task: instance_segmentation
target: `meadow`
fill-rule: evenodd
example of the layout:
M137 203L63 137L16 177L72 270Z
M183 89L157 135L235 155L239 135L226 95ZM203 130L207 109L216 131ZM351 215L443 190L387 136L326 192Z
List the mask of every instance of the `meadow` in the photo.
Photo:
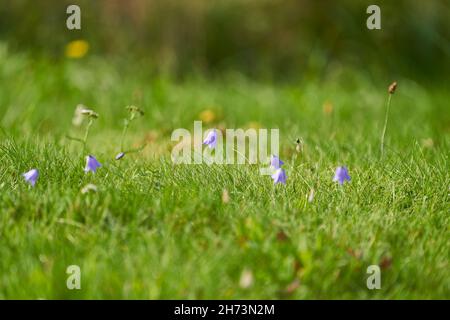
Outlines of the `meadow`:
M322 78L312 77L295 82L255 81L234 72L211 78L193 75L180 79L148 71L145 65L127 64L93 57L80 61L53 61L10 52L0 47L0 298L51 299L216 299L385 299L450 298L449 189L449 92L444 83L436 84L401 78L387 79L373 76L360 70L338 69ZM194 120L202 120L206 128L279 128L281 141L280 157L285 163L287 183L274 185L270 177L259 174L257 165L174 165L170 159L172 131L177 128L191 129ZM83 136L85 125L76 128L72 123L75 108L80 102L100 115L91 128L86 152L68 136ZM128 104L138 106L146 112L130 126L125 143L132 148L147 145L143 150L116 160ZM386 136L384 157L380 153L380 139L386 110L387 88L394 79L399 83L393 96ZM375 264L381 267L381 290L370 290L366 287L367 267ZM70 264L81 267L81 290L68 290L66 269ZM342 186L332 181L335 167L346 165L352 180ZM86 153L94 154L103 165L95 174L83 172ZM39 168L40 176L34 188L29 186L21 175L32 168ZM88 183L97 186L97 191L81 192Z

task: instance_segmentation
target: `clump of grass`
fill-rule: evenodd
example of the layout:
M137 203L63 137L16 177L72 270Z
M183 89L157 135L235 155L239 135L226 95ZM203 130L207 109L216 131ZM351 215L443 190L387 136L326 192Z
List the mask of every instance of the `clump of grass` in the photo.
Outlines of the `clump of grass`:
M378 146L380 137L373 120L379 111L374 104L363 110L354 108L354 92L339 86L333 97L341 107L333 111L333 127L317 109L317 98L328 99L325 93L334 90L336 83L306 84L308 94L299 95L299 86L272 86L267 100L267 86L257 82L197 79L175 84L169 80L150 80L137 71L129 81L112 78L115 94L108 90L65 90L64 65L43 64L41 68L30 69L29 77L24 79L18 64L17 70L1 82L0 115L4 129L0 131L0 298L49 299L113 299L124 298L147 299L250 299L267 298L314 299L365 299L449 298L450 272L448 257L448 183L450 179L448 167L449 136L445 134L448 122L442 115L447 109L449 94L444 88L417 96L417 109L405 120L422 125L393 126L388 135L396 150L379 165L379 152L371 152L370 146ZM173 166L167 146L172 128L190 126L193 116L187 111L198 106L200 97L203 104L218 103L224 110L224 124L239 126L255 119L269 128L281 127L282 156L286 156L287 136L301 130L301 158L290 163L289 177L281 192L272 192L273 183L252 166ZM84 175L73 158L77 152L55 142L55 131L67 132L61 117L69 118L73 112L54 106L90 98L100 114L110 115L109 120L115 122L123 110L114 102L127 100L131 91L150 81L153 90L144 91L145 101L150 101L148 125L162 133L151 145L164 150L160 159L146 154L93 175ZM121 136L146 134L134 126L110 128L108 121L98 121L96 128L78 140L87 148L95 143L98 153L113 153L127 148ZM333 169L341 160L352 165L352 181L337 193L332 181ZM382 269L382 290L368 290L366 286L366 267L377 263ZM65 268L73 264L79 265L82 272L82 290L67 290ZM35 164L42 169L42 180L32 189L28 188L20 174ZM415 143L411 148L411 137L433 137L436 145L425 150ZM107 64L93 68L98 79L111 79L112 70ZM49 80L55 93L64 91L55 104L50 95L37 94L48 90ZM365 94L372 91L371 82L359 81L357 89ZM406 119L388 111L389 123L396 124ZM240 285L241 274L252 274L251 285ZM414 96L416 88L405 83L401 90ZM51 127L47 136L30 130ZM35 113L31 102L42 107ZM113 146L103 141L118 141ZM396 103L405 103L400 95Z

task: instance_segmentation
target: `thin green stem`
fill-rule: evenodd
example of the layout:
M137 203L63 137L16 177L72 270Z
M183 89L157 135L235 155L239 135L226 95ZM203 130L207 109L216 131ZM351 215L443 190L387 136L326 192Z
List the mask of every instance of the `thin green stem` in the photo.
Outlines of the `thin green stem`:
M145 142L141 147L136 148L122 151L123 152L126 154L134 153L139 152L145 148L146 146Z
M391 100L392 94L389 94L388 99L386 112L384 125L381 137L381 143L380 147L381 153L381 157L385 156L384 155L384 147L385 137L389 115Z
M124 147L123 148L124 142L124 141L126 134L128 130L129 125L129 121L127 120L126 119L122 133L120 145L120 151L123 151Z
M89 134L90 128L93 123L93 119L90 119L87 125L85 133L83 140L83 154L84 154L87 148L87 141Z
M235 148L233 148L233 152L234 150L237 154L242 156L247 162L248 163L250 163L249 159L244 155L246 154L243 154Z
M82 143L83 145L84 143L85 142L81 139L67 135L66 136L67 139Z

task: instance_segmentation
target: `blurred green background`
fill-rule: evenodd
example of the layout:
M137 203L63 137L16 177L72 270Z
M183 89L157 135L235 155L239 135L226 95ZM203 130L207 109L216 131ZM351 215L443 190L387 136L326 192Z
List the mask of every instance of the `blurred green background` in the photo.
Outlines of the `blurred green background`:
M64 48L67 43L75 39L86 39L90 46L89 54L110 57L125 62L145 62L148 69L181 77L190 74L200 72L209 75L216 75L222 72L237 71L251 77L281 80L323 78L349 68L357 68L368 73L372 76L393 79L400 75L406 78L440 81L449 74L449 59L450 3L444 0L359 1L263 0L194 0L186 1L166 0L162 1L150 0L84 0L52 0L40 1L16 0L3 2L0 7L0 41L7 43L10 50L28 52L36 57L40 55L54 59L64 59ZM82 14L82 30L76 31L66 29L66 9L69 4L79 4ZM367 8L371 3L381 6L382 30L370 30L366 28Z
M448 100L450 1L402 1L208 0L84 0L8 0L0 5L0 299L9 298L166 298L242 298L399 299L450 298L449 241L449 180L450 118ZM280 128L280 156L285 162L288 184L274 186L269 176L260 176L257 166L173 166L169 156L175 144L169 138L175 128L191 129L194 120L202 120L205 128ZM88 150L104 165L96 175L84 174L84 148L66 136L83 137L87 126L73 124L74 109L80 103L101 114L89 132ZM148 147L141 152L128 155L118 163L114 158L119 150L127 104L145 109L145 117L133 122L124 142L128 148ZM67 291L65 269L70 264L79 264L83 270L82 291ZM379 155L389 84L398 81L387 126L385 157ZM366 267L373 264L382 266L382 290L367 290ZM72 3L81 6L81 31L66 29L66 7ZM381 30L366 29L367 9L372 3L381 6ZM341 187L331 182L336 166L347 165L353 181ZM21 174L32 168L39 168L41 176L35 188L27 186ZM84 194L82 190L89 184L96 184L98 192ZM251 274L252 286L241 285L241 276Z

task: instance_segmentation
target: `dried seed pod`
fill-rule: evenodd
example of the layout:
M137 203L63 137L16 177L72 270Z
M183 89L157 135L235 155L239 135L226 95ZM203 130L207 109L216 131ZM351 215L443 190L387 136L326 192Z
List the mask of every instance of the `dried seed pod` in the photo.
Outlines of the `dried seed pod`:
M395 81L389 86L388 90L389 94L393 94L395 91L397 87L397 82Z

